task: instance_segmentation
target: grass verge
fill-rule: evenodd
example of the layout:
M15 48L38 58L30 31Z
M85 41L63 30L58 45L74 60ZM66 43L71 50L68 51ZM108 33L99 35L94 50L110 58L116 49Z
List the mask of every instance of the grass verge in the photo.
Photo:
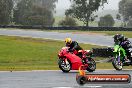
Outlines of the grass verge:
M33 70L57 70L59 69L57 63L58 59L57 58L58 51L65 45L64 42L60 41L49 40L45 39L36 39L32 38L18 37L0 36L0 70L3 71L16 71ZM109 65L111 64L103 64L97 63L97 69L108 69L113 67ZM79 44L85 49L90 49L94 47L101 47L99 46L92 45L86 44Z
M113 63L97 63L96 67L97 65L96 69L114 69L115 70L112 64ZM123 69L132 69L132 66L124 66Z

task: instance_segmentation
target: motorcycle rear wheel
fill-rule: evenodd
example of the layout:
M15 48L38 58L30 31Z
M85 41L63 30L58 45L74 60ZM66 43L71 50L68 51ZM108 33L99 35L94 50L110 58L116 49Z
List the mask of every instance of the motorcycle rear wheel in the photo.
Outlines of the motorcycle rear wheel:
M88 65L87 69L86 70L90 72L91 72L95 71L96 67L96 61L95 63L94 59L90 58L86 58L86 62Z
M68 73L71 69L71 64L69 60L67 60L67 65L63 59L59 59L58 63L59 67L64 73Z

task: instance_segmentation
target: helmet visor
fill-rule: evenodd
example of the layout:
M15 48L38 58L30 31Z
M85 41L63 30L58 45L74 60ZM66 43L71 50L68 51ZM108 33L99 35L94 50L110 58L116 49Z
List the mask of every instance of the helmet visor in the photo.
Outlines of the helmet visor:
M68 42L65 44L69 45L72 43Z

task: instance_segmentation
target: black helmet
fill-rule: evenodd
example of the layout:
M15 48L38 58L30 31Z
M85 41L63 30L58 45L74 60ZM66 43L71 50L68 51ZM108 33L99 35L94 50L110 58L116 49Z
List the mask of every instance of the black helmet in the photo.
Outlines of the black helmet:
M115 36L113 37L115 42L120 41L124 41L125 38L124 35L120 34L115 34L117 35L113 35Z

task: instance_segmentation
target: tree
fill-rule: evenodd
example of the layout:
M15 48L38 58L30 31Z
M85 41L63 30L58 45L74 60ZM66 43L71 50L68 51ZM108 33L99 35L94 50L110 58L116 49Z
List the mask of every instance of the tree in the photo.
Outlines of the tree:
M121 0L119 3L119 13L122 15L124 24L125 25L129 20L132 16L132 0Z
M20 0L22 1L18 2L16 8L14 10L14 20L16 24L20 24L24 25L28 24L28 16L30 13L31 12L32 0Z
M2 25L6 25L10 23L11 21L12 16L13 2L12 0L0 0L0 24Z
M42 25L49 26L53 25L54 21L54 20L52 12L44 8L40 7L36 6L38 7L34 7L33 10L32 8L33 12L32 11L29 17L28 16L28 20L30 24L31 25L35 25L33 24L38 25Z
M131 18L128 22L127 27L131 27L132 29L132 20Z
M76 26L77 25L76 20L75 21L72 17L66 16L65 19L60 21L59 24L59 25L64 26Z
M98 26L104 26L109 27L114 26L115 21L114 21L113 17L109 14L107 15L103 16L105 17L100 17L100 21L98 22Z
M20 0L22 1L18 2L16 8L14 10L14 22L15 20L16 24L29 25L40 25L49 26L53 25L54 22L53 11L54 13L55 3L57 0Z
M121 20L121 15L117 14L116 17L117 20Z
M83 21L83 23L87 26L89 26L89 21L94 21L94 20L97 16L94 15L94 11L95 12L100 8L98 7L103 6L104 3L107 3L107 0L70 0L72 3L71 8L66 11L65 14L68 15L72 16L72 17L76 18L81 21Z

